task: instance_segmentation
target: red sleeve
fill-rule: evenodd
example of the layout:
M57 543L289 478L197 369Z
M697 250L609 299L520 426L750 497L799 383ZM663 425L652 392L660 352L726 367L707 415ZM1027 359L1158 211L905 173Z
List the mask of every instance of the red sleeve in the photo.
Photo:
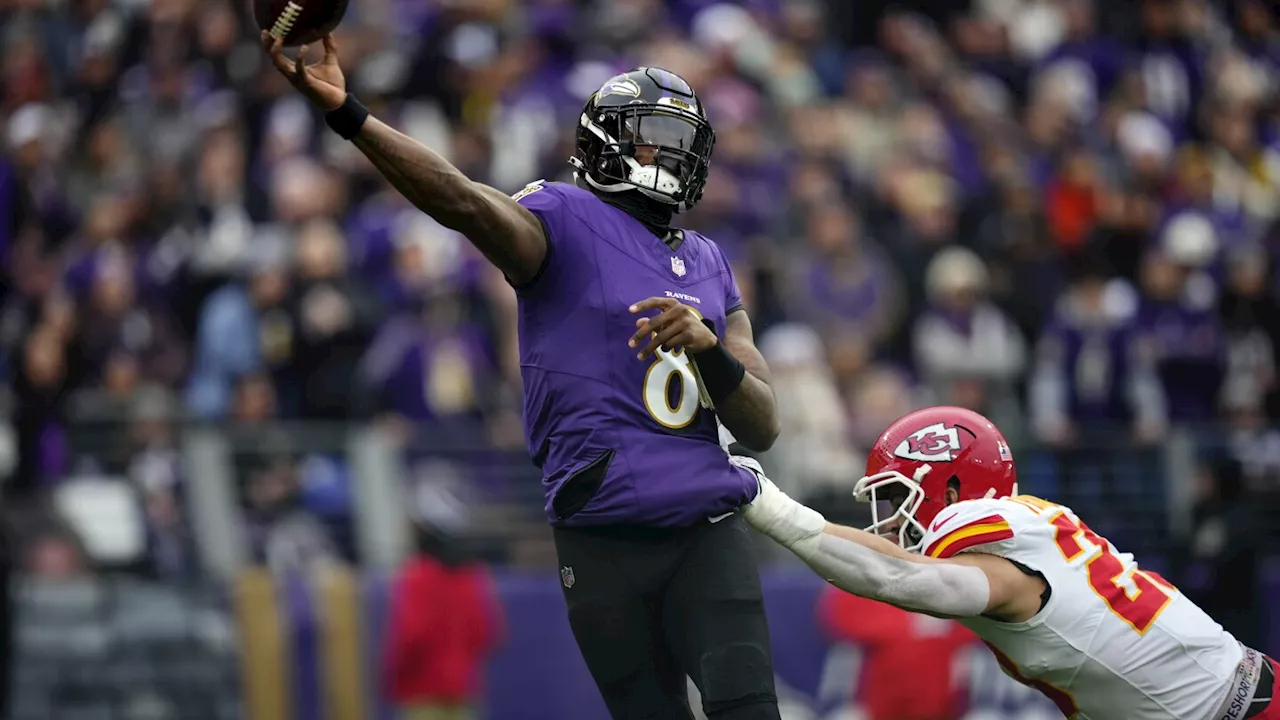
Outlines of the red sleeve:
M819 619L821 627L831 640L856 643L865 646L891 641L901 636L901 615L906 613L892 606L830 588L819 599Z

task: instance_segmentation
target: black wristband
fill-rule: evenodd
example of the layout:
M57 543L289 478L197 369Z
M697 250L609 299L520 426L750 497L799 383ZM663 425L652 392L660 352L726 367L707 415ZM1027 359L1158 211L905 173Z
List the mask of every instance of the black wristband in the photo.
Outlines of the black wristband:
M359 133L371 113L363 106L353 94L348 93L342 105L335 109L326 113L324 117L329 127L346 140L351 140Z
M746 373L745 366L724 347L723 342L717 342L716 345L706 351L691 353L692 359L695 363L709 398L713 404L718 404L735 391L742 382ZM715 324L704 318L701 322L715 334Z

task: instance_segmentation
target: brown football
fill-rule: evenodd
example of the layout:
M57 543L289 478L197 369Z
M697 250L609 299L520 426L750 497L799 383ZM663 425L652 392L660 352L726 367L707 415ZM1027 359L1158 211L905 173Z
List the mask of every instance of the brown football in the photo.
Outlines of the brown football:
M349 0L253 0L255 17L259 27L274 37L282 39L284 46L291 47L314 43L337 27L345 14Z

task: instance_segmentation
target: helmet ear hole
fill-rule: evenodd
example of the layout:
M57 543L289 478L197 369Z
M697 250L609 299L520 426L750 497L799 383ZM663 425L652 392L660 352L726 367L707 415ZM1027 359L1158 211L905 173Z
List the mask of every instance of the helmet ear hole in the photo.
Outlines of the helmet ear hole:
M949 505L959 501L961 485L958 476L952 475L948 480L946 493L945 504Z

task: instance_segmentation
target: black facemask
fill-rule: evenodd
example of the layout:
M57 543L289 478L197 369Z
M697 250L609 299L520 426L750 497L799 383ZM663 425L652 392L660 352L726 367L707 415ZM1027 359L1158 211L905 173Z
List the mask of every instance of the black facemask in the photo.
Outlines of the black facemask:
M665 242L671 233L671 222L674 215L674 207L649 198L637 190L629 190L621 192L601 192L596 190L588 183L579 177L577 183L580 187L591 191L603 201L625 212L642 224L656 236Z

